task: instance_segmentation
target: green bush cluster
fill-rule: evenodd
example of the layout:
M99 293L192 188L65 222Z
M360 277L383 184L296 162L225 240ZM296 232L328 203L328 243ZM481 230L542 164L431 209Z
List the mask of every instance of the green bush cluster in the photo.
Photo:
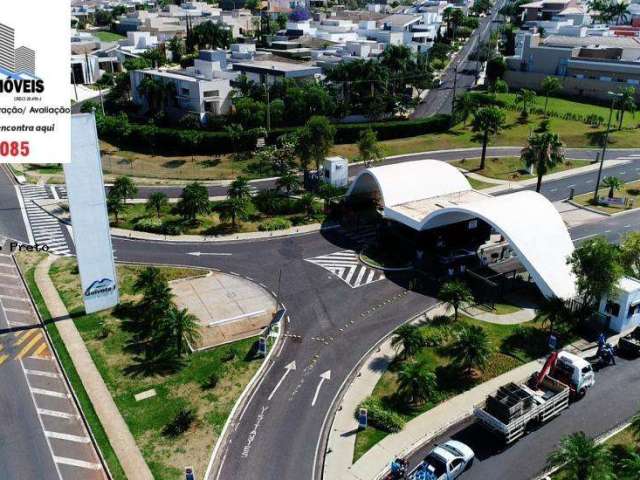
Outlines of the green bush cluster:
M262 222L258 227L258 231L271 231L282 230L290 228L292 225L291 221L285 218L279 217Z
M358 409L363 408L367 409L368 413L368 423L373 427L391 433L398 432L404 428L406 422L400 415L385 408L379 398L369 397L360 404ZM354 413L358 416L358 410Z
M137 220L133 227L134 230L143 232L170 235L180 235L183 230L177 222L161 221L159 219L155 218L144 217Z
M195 154L209 155L252 150L256 147L257 139L264 134L264 129L258 128L245 130L240 133L240 140L236 143L232 141L228 132L156 127L155 125L130 123L126 115L122 114L117 116L97 116L97 125L100 137L106 141L120 148L146 152L178 155ZM450 119L449 115L436 115L432 117L410 120L352 124L336 124L335 144L356 143L362 131L371 128L377 133L378 140L386 140L446 131L449 127ZM275 143L278 137L295 131L295 128L279 128L271 131L268 137L269 143Z
M584 115L571 112L562 113L547 109L546 116L553 118L557 118L565 120L582 122L593 127L598 127L604 124L605 120L602 116L595 114ZM528 113L530 114L545 115L544 109L536 106L528 107ZM514 111L518 111L522 108L514 103L506 103L505 108Z

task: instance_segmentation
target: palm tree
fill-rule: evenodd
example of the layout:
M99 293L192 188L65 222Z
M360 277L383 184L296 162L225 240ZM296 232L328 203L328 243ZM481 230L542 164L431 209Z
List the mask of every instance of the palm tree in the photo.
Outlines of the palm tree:
M618 178L613 176L606 176L602 181L602 185L609 188L608 195L610 199L614 197L614 192L620 190L623 185L622 181Z
M568 480L603 480L612 479L610 454L605 444L598 444L592 439L587 437L584 432L577 432L563 438L560 442L558 449L551 453L548 459L549 466L558 467L562 466L564 478Z
M225 222L231 219L231 224L234 231L237 226L237 221L246 217L248 210L247 200L240 198L230 198L221 205L219 215L221 220Z
M157 283L164 281L164 278L159 268L154 266L150 266L141 271L137 276L136 280L134 283L134 290L144 292L149 291L151 287Z
M412 357L419 352L424 345L424 339L418 327L414 325L405 324L399 327L395 330L390 344L398 351L401 347L404 358Z
M527 117L529 113L529 107L535 99L536 95L535 91L527 89L521 89L516 96L516 104L522 104L522 108L521 111L523 118Z
M544 112L545 117L547 113L547 108L550 95L554 94L562 88L562 83L557 77L551 76L547 76L542 82L541 87L541 92L545 95Z
M176 88L174 82L164 82L161 80L145 75L138 86L138 93L146 99L149 110L155 113L160 112L170 98L175 98L176 92Z
M567 303L567 301L554 295L543 300L537 309L537 313L545 318L542 324L549 324L549 334L554 333L554 327L566 321L572 317L572 313L570 308Z
M476 368L483 369L491 352L491 344L485 331L481 326L472 325L470 326L465 326L457 335L456 339L449 348L449 352L453 357L455 362L466 371L467 375L471 373L472 368Z
M621 24L627 21L629 14L629 3L622 1L611 1L607 8L607 17L611 20L615 20L617 24Z
M618 126L618 130L621 130L624 116L625 112L630 112L634 116L637 109L637 106L635 102L636 89L633 87L623 88L620 92L620 96L616 100L616 106L618 110L618 118L619 122Z
M406 399L408 403L413 404L424 402L430 400L433 396L437 389L437 380L435 374L427 369L427 366L423 363L409 362L404 364L398 373L397 382L398 380L398 394L402 397Z
M637 480L640 476L640 454L636 452L629 452L626 457L620 462L619 469L621 476L619 476L620 480Z
M315 199L313 193L306 193L301 196L299 203L301 208L305 213L307 217L312 217L315 212Z
M289 193L298 189L300 185L299 179L296 173L289 169L287 172L276 180L276 186L278 190L284 189L288 195Z
M231 198L248 199L251 195L251 188L249 183L247 179L243 176L239 176L230 184L227 193L228 197Z
M506 117L503 111L495 107L485 107L475 111L472 125L474 131L482 132L482 152L480 166L480 170L485 169L486 151L488 142L490 135L494 135L498 133L504 125Z
M207 188L197 182L188 185L183 189L180 200L178 203L178 210L185 219L195 222L198 214L205 214L211 212L211 203L209 200L208 192Z
M125 203L127 199L131 199L135 195L138 193L138 188L130 177L124 176L120 176L115 179L112 188L111 186L110 192L113 191L115 195L119 195L123 203Z
M459 309L464 307L466 305L473 303L474 299L471 291L466 284L459 280L453 280L444 284L440 289L437 297L444 302L449 307L453 308L454 312L454 318L457 322Z
M109 193L107 196L107 207L108 213L113 214L115 221L115 225L118 226L119 222L119 215L126 209L122 202L121 198L117 192L113 191L109 191Z
M467 119L474 111L477 107L474 97L470 92L466 92L461 95L458 95L455 105L456 106L456 110L455 114L458 115L463 122L463 126L466 126Z
M188 312L187 308L181 309L173 305L167 312L166 323L170 331L169 337L175 344L176 352L179 358L188 350L189 346L195 346L201 338L199 329L200 325L196 316Z
M150 195L145 208L148 211L155 211L158 218L160 218L161 214L161 210L168 205L168 201L167 197L164 193L160 192L154 192Z
M558 134L546 131L532 135L528 140L528 146L521 150L521 159L528 168L534 167L537 175L537 181L536 192L540 192L543 176L557 165L563 163L565 159L563 144L560 140Z

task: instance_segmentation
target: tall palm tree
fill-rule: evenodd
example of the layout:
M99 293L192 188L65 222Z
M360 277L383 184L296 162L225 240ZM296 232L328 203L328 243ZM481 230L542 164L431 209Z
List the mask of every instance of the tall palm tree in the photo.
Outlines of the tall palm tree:
M453 357L455 362L469 374L474 367L482 370L485 366L491 352L491 345L488 337L485 331L481 326L471 325L463 328L458 334L455 340L449 348L449 352Z
M211 212L211 205L207 188L198 182L193 183L189 184L183 189L180 200L177 205L178 210L185 219L195 222L198 214L203 214Z
M542 82L541 86L541 90L545 97L544 110L544 114L546 117L549 98L549 96L554 94L562 88L562 83L557 77L551 76L546 76Z
M287 172L276 180L276 186L278 190L283 189L289 194L299 188L300 184L299 178L295 172L289 169Z
M225 222L230 220L233 230L236 229L238 220L245 218L248 212L248 205L246 199L238 198L230 198L221 205L219 215L221 220Z
M151 288L151 286L159 282L163 282L164 278L159 268L152 266L147 267L138 274L133 286L134 286L134 290L138 291L145 292Z
M521 152L521 159L527 167L534 167L537 175L537 181L536 192L540 192L542 184L542 179L545 174L559 164L563 163L565 159L563 144L560 140L558 134L547 131L535 134L529 137L527 146Z
M114 191L114 195L120 196L122 200L122 203L126 203L126 199L130 199L138 193L138 188L130 177L126 176L120 176L115 179L112 187L110 188L110 192Z
M568 480L605 480L612 479L610 454L605 444L598 444L592 439L587 437L584 432L577 432L565 437L561 439L558 449L551 453L548 459L549 466L562 466L564 478Z
M391 345L398 351L401 347L404 358L412 357L417 354L424 345L424 339L419 329L414 325L405 324L399 327L395 330L391 340Z
M492 135L498 134L502 127L504 126L506 118L505 113L496 107L485 107L475 111L472 125L474 131L482 132L482 152L480 166L480 170L485 169L486 151L489 138Z
M537 309L537 313L544 318L543 323L548 325L550 334L554 332L554 328L560 324L572 318L572 313L567 301L554 295L543 300Z
M201 334L199 330L200 325L196 316L188 312L187 308L181 309L173 305L167 312L166 323L169 329L169 337L174 343L177 355L181 357L183 353L187 351L190 346L195 346L201 338Z
M155 211L158 218L160 218L161 214L161 210L168 205L168 200L166 195L162 192L153 192L149 197L145 207L146 211Z
M229 186L227 192L228 197L231 198L248 199L251 194L251 188L249 183L247 179L242 176L238 176Z
M536 95L535 91L527 89L521 89L516 96L516 103L522 105L522 110L521 108L522 115L526 117L529 113L529 109L532 103L534 102Z
M609 189L608 194L608 198L614 198L614 192L619 190L623 187L623 182L618 178L614 176L606 176L602 181L602 185Z
M636 91L635 87L627 87L620 90L620 96L616 100L616 106L618 110L618 130L621 130L623 122L624 114L628 111L634 116L637 109L637 106L635 101Z
M459 280L453 280L443 284L438 293L438 298L444 302L449 307L454 309L454 318L457 322L459 309L474 302L473 294L466 284Z
M465 92L464 94L458 95L455 104L456 110L455 114L463 121L463 126L467 126L466 125L467 120L477 107L473 94L469 92Z
M315 199L313 193L306 193L301 196L299 203L300 206L305 213L307 217L311 217L315 211Z
M398 393L411 404L421 403L432 399L437 388L437 382L435 374L427 369L427 366L423 363L409 362L404 364L398 373Z
M629 17L629 3L621 0L610 2L607 8L607 15L611 20L615 20L616 24L621 24L626 22Z
M122 202L120 197L117 195L111 193L113 192L109 192L107 196L107 207L108 213L113 214L115 222L114 221L116 228L119 223L119 217L121 213L125 210L125 206Z

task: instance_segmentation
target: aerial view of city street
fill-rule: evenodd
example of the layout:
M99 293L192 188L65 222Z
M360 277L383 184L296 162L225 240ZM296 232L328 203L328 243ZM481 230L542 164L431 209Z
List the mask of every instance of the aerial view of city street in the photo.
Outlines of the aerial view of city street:
M640 0L62 0L38 12L38 1L7 0L18 13L0 17L0 480L640 480L640 116ZM47 29L27 30L16 18L38 17L38 26L56 22L52 8L65 17L63 64L41 45L60 37ZM47 102L55 87L51 68L64 72L63 107L20 110L26 102ZM28 117L55 113L55 124L33 130ZM15 137L35 130L40 137Z

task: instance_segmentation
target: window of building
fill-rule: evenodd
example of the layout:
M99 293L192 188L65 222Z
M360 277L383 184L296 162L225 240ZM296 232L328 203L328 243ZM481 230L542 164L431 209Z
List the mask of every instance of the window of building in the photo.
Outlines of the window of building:
M205 98L212 97L218 97L219 95L219 90L212 90L210 91L206 91L204 92L204 96Z
M620 309L620 305L617 303L613 303L615 302L608 301L605 308L605 312L615 317L619 316Z
M189 94L189 89L187 88L181 87L180 90L180 94L183 96L188 96Z

